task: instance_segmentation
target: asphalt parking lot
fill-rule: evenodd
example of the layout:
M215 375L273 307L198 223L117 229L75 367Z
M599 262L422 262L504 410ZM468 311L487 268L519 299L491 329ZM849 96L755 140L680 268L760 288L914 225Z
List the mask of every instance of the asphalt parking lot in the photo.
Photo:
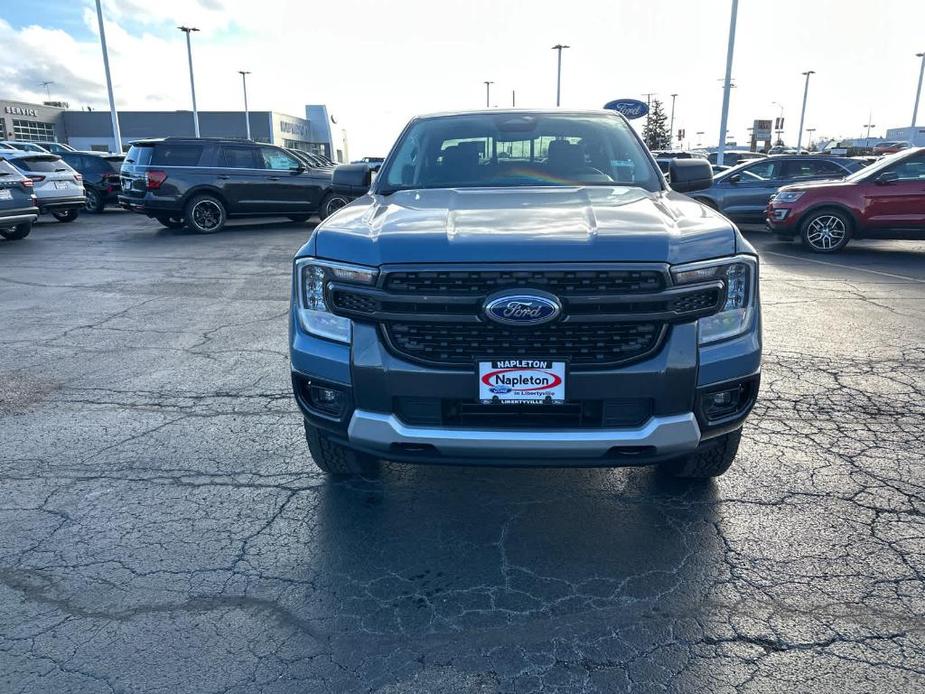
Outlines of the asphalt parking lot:
M646 470L512 470L386 466L381 481L332 482L316 471L308 456L289 384L286 325L290 260L311 227L287 222L236 223L213 237L167 230L141 217L112 211L69 224L41 223L26 240L0 245L0 692L529 692L914 692L925 685L925 242L859 242L835 257L811 256L755 230L748 235L761 251L766 354L761 395L734 468L716 483L685 488Z

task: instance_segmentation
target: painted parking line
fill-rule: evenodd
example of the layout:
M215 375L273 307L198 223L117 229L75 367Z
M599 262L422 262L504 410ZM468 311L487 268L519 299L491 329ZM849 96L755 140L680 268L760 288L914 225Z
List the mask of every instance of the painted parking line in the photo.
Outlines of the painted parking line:
M854 271L863 272L876 275L918 283L925 284L925 279L918 278L905 275L874 270L816 259L776 252L763 250L759 250L759 256L764 255L769 255L823 265Z

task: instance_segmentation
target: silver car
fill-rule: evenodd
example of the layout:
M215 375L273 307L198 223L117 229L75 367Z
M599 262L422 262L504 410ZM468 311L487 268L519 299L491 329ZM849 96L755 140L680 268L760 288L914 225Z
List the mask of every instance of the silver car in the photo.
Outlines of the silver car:
M35 143L12 140L0 140L0 148L5 149L36 152L41 153L47 153L49 150Z
M5 150L0 152L0 158L7 161L32 180L40 214L49 213L60 222L69 222L74 221L85 204L85 192L81 175L55 154Z

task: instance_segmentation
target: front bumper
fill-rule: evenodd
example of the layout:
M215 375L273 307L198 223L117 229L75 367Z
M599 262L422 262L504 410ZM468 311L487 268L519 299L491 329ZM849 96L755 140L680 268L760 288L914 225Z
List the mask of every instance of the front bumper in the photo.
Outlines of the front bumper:
M430 411L436 420L408 421L401 401L424 402L435 399L444 403L477 398L476 370L435 368L413 363L393 355L383 344L374 325L355 323L352 346L335 343L303 333L294 315L291 326L291 357L295 398L306 420L332 440L357 450L400 462L521 466L618 466L651 464L693 451L704 441L740 427L753 406L760 379L760 312L756 312L751 330L733 340L698 348L696 322L674 325L658 353L643 361L611 369L579 370L567 373L567 400L581 402L623 397L647 403L644 420L618 425L572 427L506 426L487 417L477 426L439 421L439 405ZM702 403L712 392L742 388L741 406L719 418L711 418ZM319 411L310 400L309 387L313 384L330 387L342 393L342 409L336 413Z
M780 234L796 234L798 230L800 214L792 205L786 204L776 204L772 201L766 209L765 216L765 221L768 227L774 232Z

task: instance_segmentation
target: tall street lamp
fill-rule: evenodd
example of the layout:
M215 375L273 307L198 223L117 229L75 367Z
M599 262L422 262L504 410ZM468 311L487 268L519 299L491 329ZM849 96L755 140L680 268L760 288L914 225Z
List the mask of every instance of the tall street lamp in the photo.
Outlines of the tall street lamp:
M199 29L194 27L179 26L178 29L186 34L191 89L193 110L194 132L195 137L200 137L200 131L197 107L191 50L190 33L199 31Z
M738 0L732 0L730 24L728 40L726 66L723 88L723 97L717 156L717 165L723 165L724 161L725 138L727 130L729 103L730 98L732 65L733 58L737 16Z
M486 108L490 108L490 86L495 82L486 80L484 83L486 87Z
M556 107L560 106L561 88L561 77L562 55L563 49L569 49L569 45L558 44L552 47L552 50L557 50L557 77L556 100Z
M246 76L252 73L250 71L238 70L239 74L241 74L242 78L244 102L244 111L246 127L246 136L248 140L251 140L251 131L249 121L249 117L246 82Z
M816 71L810 70L802 73L805 77L805 83L802 107L797 142L797 154L799 154L801 150L802 135L808 94L808 88L810 77Z
M923 79L923 75L925 75L925 52L915 54L916 56L922 58L919 77L916 92L911 126L914 128L916 125L920 96L922 89Z
M868 123L864 126L867 130L865 143L865 147L868 147L869 145L870 132L872 128L876 127L876 125L872 123L872 114L869 114Z
M105 75L107 86L110 109L111 113L115 152L120 154L123 150L117 110L115 104L109 63L103 16L101 6L101 0L96 0L96 5L98 20Z
M812 150L814 133L816 130L816 128L806 128L806 132L808 133L808 144L807 146L809 150Z
M671 93L672 102L669 131L669 149L671 148L674 140L674 129L675 103L678 93Z
M784 109L783 105L775 101L771 101L772 105L778 106L779 110L779 115L775 129L777 136L777 140L776 145L783 145L782 137L784 120Z
M50 100L50 94L49 85L55 84L55 82L51 81L45 81L40 83L43 88L44 86L44 88L46 92L46 97L49 102Z

